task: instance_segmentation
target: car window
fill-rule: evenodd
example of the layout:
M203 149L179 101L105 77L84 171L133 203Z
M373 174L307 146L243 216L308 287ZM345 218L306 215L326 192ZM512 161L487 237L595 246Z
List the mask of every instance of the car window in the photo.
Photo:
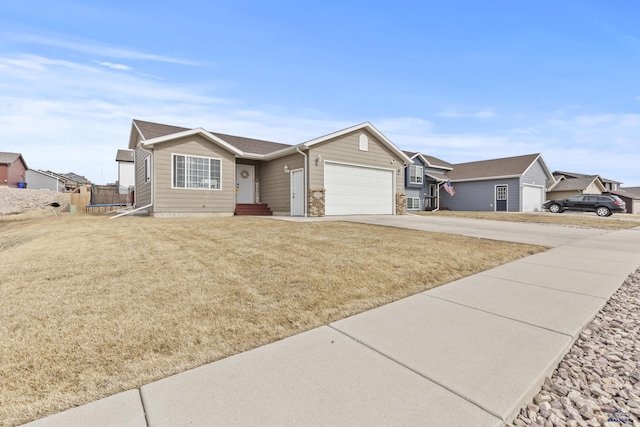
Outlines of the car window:
M573 196L567 199L567 200L574 201L582 201L584 197L583 195L576 195L578 196Z

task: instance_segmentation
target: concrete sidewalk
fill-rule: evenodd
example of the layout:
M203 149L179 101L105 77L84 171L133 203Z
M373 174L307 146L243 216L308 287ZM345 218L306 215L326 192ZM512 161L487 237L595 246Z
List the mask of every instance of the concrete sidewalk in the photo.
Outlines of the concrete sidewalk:
M569 233L562 227L553 227L561 236L538 237L550 232L545 226L520 233L506 225L501 234L516 239L531 233L531 239L552 242L552 249L316 329L110 397L27 424L31 426L97 426L332 425L501 426L537 393L546 375L550 375L581 330L589 322L628 275L640 265L640 228L621 231L574 229ZM471 224L464 232L495 235L496 230L481 231L483 223L474 230Z

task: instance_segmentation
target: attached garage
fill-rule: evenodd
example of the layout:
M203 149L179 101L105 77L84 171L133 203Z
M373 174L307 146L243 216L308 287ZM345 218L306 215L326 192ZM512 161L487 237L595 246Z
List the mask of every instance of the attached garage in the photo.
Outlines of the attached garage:
M325 215L388 214L394 214L395 199L393 170L325 162L324 168L325 202Z
M522 192L522 212L542 212L542 205L544 201L544 188L536 186L527 185L523 185Z

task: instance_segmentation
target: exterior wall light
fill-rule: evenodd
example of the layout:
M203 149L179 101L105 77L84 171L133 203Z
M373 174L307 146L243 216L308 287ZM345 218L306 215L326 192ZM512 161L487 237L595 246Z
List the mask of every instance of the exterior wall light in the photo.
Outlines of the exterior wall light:
M315 165L318 166L322 163L322 156L320 155L319 154L315 161Z
M290 172L288 165L285 164L284 167L284 173L287 174Z

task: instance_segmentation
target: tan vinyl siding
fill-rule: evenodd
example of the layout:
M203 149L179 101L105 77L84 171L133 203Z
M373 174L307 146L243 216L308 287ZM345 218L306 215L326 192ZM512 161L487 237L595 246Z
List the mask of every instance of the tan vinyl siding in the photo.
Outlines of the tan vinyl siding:
M403 159L393 152L370 133L364 130L359 130L354 132L326 142L312 146L309 151L310 155L309 161L310 165L310 188L324 188L324 161L330 161L372 167L396 170L395 179L395 193L404 193L404 180ZM359 151L359 137L364 132L368 138L368 151ZM323 159L317 167L316 160L319 155ZM396 173L400 169L400 174ZM391 162L392 158L395 162Z
M154 213L233 214L235 206L235 155L214 143L209 141L198 135L196 135L156 145L154 149L154 182L155 190ZM221 190L172 188L172 154L213 158L221 159Z
M292 155L272 160L261 164L260 171L261 202L268 204L273 213L277 215L290 215L290 180L291 174L284 173L284 165L288 166L290 171L303 168L304 164L304 158L302 154L297 153Z
M138 147L135 151L135 203L136 207L142 207L151 203L151 195L152 187L151 182L145 182L145 159L151 155L148 152L139 148ZM152 180L153 178L153 172L152 174Z

